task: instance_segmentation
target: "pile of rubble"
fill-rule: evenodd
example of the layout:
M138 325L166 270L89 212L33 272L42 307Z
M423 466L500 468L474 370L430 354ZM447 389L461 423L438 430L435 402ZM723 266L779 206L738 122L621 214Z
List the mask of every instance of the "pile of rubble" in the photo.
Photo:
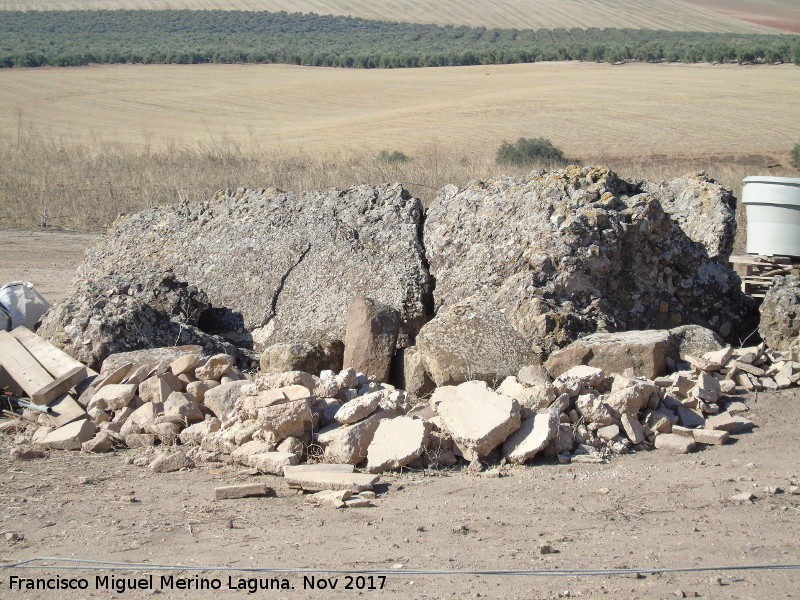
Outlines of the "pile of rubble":
M800 381L800 363L762 345L738 349L727 346L673 363L679 370L656 378L637 377L632 368L616 374L590 364L573 366L553 378L544 366L527 366L492 389L482 380L440 387L425 401L347 368L337 373L325 370L316 376L300 371L258 374L250 380L233 366L233 358L223 354L202 359L198 347L136 352L111 356L96 379L82 393L77 401L86 408L86 416L54 430L47 414L25 414L40 423L30 441L48 448L103 452L122 447L163 446L172 451L137 459L157 471L178 470L202 462L227 461L246 465L267 474L284 475L284 469L305 462L346 464L352 479L354 465L363 465L367 474L405 468L439 468L457 465L459 460L523 464L537 456L561 461L598 462L616 454L655 447L685 453L699 444L725 444L730 434L747 430L754 425L741 415L748 410L742 392L786 388ZM625 339L617 339L615 345L594 343L590 363L614 365ZM617 335L632 338L637 332Z
M416 381L392 380L412 393L430 392L429 381L441 387L480 377L491 384L587 334L695 324L710 328L732 343L755 328L753 301L741 293L739 278L727 265L735 231L735 200L730 191L702 174L680 178L668 183L625 180L605 168L572 166L559 170L474 181L461 188L446 185L427 209L399 184L297 193L268 189L219 193L207 202L157 207L122 219L87 253L69 297L45 317L40 334L95 369L112 353L176 343L201 345L210 353L236 353L240 367L273 345L343 341L348 302L357 295L371 298L397 311L397 349L403 352L400 362L418 363L425 375Z

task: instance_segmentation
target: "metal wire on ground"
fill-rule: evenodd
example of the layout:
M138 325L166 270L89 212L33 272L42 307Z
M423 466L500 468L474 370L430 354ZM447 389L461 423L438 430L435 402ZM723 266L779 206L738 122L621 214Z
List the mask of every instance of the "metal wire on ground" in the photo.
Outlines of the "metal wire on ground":
M204 565L181 565L169 564L104 561L55 557L36 557L16 562L0 564L0 569L41 569L132 571L198 571L285 574L302 574L319 573L345 575L435 575L527 576L560 577L627 575L638 574L643 575L654 574L723 571L800 570L800 564L738 565L649 568L562 569L540 570L490 570L476 569L454 570L418 569L394 568L390 569L339 569L317 568L265 567L239 567Z

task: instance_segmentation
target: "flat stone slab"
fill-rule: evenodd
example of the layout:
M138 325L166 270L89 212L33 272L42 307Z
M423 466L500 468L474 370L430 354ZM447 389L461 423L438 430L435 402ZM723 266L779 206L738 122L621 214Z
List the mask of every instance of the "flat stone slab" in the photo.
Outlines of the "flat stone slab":
M300 488L306 491L315 492L326 490L349 490L353 492L358 492L371 489L379 480L381 476L356 473L348 473L317 470L317 471L296 472L289 474L284 473L284 478L289 487Z
M275 496L274 490L263 483L245 484L215 487L215 499L219 500L228 499L237 499L251 497L258 497Z
M350 464L321 463L319 464L306 464L290 466L285 466L283 470L284 476L287 477L294 475L302 475L306 473L324 472L339 473L355 473L354 465Z

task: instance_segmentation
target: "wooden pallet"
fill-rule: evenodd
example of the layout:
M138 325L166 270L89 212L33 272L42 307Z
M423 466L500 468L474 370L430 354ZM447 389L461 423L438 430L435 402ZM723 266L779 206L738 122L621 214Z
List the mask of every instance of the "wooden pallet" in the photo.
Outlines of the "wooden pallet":
M800 275L800 259L791 257L780 256L732 255L729 260L731 267L739 274L742 281L742 290L745 294L758 298L763 298L768 290L772 285L774 278L779 275Z

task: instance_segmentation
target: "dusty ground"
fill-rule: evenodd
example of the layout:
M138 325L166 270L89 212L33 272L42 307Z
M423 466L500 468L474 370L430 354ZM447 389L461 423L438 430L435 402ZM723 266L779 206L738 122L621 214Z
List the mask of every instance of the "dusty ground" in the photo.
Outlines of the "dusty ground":
M714 571L640 576L544 577L497 575L408 575L403 570L538 570L629 567L633 569L800 563L800 496L765 491L800 484L800 390L750 396L748 415L759 427L731 444L677 457L657 450L618 457L606 465L558 465L546 463L505 469L506 478L489 478L462 471L435 473L408 472L383 477L376 508L337 510L311 506L275 478L220 464L172 474L156 474L128 463L141 450L94 456L73 452L53 452L45 460L0 463L0 531L20 533L25 538L15 542L0 538L0 563L42 556L184 565L357 569L395 569L381 590L348 591L344 574L335 590L303 590L303 575L284 575L294 590L258 592L254 597L325 598L364 596L403 598L555 598L566 593L581 598L678 598L795 598L800 597L800 570ZM51 286L53 298L64 294L55 283L65 281L91 236L1 232L18 254L2 252L0 279L37 265L36 275ZM141 576L130 572L43 570L0 570L0 598L136 598L153 596L153 591L114 592L95 588L96 575ZM7 588L11 577L85 577L90 582L88 591L23 592ZM268 481L277 497L234 501L213 501L214 486L258 480ZM163 597L192 598L236 597L236 591L225 591L229 578L256 577L253 573L204 571L200 577L221 579L222 592L159 590ZM756 501L739 505L728 498L743 491L755 493ZM161 574L190 578L198 573L176 570L155 573L156 588ZM0 451L6 456L14 436L0 436ZM556 553L539 553L544 543L552 545Z

